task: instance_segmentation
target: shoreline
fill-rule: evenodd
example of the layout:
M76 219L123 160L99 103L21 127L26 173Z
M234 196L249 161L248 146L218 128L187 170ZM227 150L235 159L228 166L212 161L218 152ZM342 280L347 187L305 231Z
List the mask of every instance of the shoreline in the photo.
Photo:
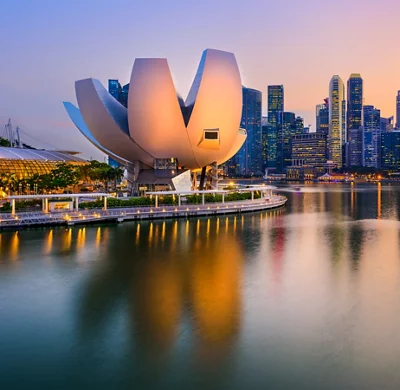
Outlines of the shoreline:
M227 203L212 203L203 205L171 206L126 208L96 209L63 213L54 213L32 212L20 213L15 216L8 214L0 215L0 231L11 229L16 230L35 227L58 226L69 226L90 224L102 222L108 222L121 223L125 221L148 220L174 218L193 218L203 216L214 216L228 214L237 214L253 212L276 209L285 206L287 198L279 195L274 197L273 201L267 202L263 199L240 201L235 201Z

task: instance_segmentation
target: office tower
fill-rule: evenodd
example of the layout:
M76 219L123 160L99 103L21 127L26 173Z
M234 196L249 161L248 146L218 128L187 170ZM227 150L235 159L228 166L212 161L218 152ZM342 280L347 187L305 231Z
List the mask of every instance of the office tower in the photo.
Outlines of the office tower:
M292 139L292 157L293 165L301 165L322 166L326 163L327 159L326 153L327 147L326 149L327 140L326 135L319 133L308 133L310 134L295 135Z
M304 133L304 119L302 117L298 116L295 120L295 135L300 135Z
M272 169L276 169L276 143L278 127L278 119L281 114L284 110L284 90L283 85L269 85L267 91L267 99L268 105L267 109L268 113L267 141L268 141L267 152L267 168Z
M269 85L268 88L267 98L268 102L268 124L276 128L278 121L279 116L284 110L284 90L283 85Z
M262 130L261 122L262 94L260 91L244 87L242 89L242 115L240 127L247 131L247 138L240 150L227 163L227 173L231 176L250 176L257 175L261 176L263 173L263 159Z
M129 83L122 87L118 80L114 79L109 79L108 84L108 90L111 95L120 103L124 106L127 107L128 101Z
M400 170L400 130L394 130L396 131L384 132L381 133L381 147L380 168L390 170Z
M329 127L329 100L327 97L325 100L324 98L324 103L316 106L316 132L321 134L328 135Z
M362 137L362 118L363 96L363 81L360 74L351 74L347 84L347 136L349 159L347 166L354 167L362 166L362 146L363 142Z
M379 168L380 162L380 147L381 141L380 114L380 110L370 105L363 106L363 166L377 168Z
M342 80L338 75L334 75L330 81L329 90L329 119L328 142L328 159L332 161L340 168L343 166L343 148L346 142L345 121L346 116L345 109L345 88Z
M291 165L291 137L295 135L296 127L295 114L290 112L283 112L278 118L277 130L276 153L277 156L276 161L276 168L278 173L284 173L286 168Z
M400 129L400 92L399 90L396 99L396 129Z

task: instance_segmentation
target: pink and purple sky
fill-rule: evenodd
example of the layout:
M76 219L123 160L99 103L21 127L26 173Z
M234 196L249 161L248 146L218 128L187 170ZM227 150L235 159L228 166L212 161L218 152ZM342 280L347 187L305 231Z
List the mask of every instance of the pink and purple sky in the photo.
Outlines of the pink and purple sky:
M264 99L262 112L266 112L265 92L268 84L283 84L285 88L285 109L305 117L305 124L311 124L315 130L315 105L322 102L327 95L330 78L338 73L346 84L350 73L361 73L364 80L364 103L380 107L383 117L395 114L395 98L400 86L399 22L400 0L279 0L198 0L72 0L66 1L44 0L14 0L1 3L0 46L1 50L0 73L0 122L5 123L9 117L27 133L38 140L46 140L46 145L23 136L23 141L40 147L78 150L83 152L83 157L102 159L103 155L83 137L70 121L62 105L62 101L76 102L74 91L74 80L90 77L99 78L106 87L108 78L118 78L123 84L128 82L135 57L167 57L177 91L186 96L193 80L202 51L208 47L234 52L240 67L243 85L262 90Z

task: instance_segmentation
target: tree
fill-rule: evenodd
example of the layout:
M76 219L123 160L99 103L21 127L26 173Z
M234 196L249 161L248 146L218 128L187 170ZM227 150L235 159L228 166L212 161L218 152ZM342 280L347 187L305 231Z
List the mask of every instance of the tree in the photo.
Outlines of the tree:
M0 138L0 147L9 147L10 145L10 141L8 139L1 137Z

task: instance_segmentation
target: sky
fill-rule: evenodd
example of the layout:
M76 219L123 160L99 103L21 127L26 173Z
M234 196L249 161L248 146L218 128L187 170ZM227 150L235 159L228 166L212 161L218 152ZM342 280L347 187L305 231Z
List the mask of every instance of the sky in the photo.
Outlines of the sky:
M0 2L0 57L0 136L3 135L3 125L9 118L22 129L23 142L50 149L65 149L81 151L83 157L101 159L105 156L89 143L72 124L62 105L63 100L75 103L74 80L90 77L99 79L107 88L108 78L118 78L122 84L128 83L134 59L140 57L167 57L177 91L185 97L193 80L203 49L212 48L234 52L241 74L243 85L263 91L263 114L267 110L265 97L268 84L283 84L285 91L285 109L305 118L305 125L310 124L315 131L315 105L323 102L323 98L327 97L330 78L338 73L346 84L351 73L360 73L364 80L364 103L374 105L381 109L382 117L395 114L395 98L400 86L400 52L398 48L400 33L400 0L275 0L70 0L66 1L46 0L14 0Z

